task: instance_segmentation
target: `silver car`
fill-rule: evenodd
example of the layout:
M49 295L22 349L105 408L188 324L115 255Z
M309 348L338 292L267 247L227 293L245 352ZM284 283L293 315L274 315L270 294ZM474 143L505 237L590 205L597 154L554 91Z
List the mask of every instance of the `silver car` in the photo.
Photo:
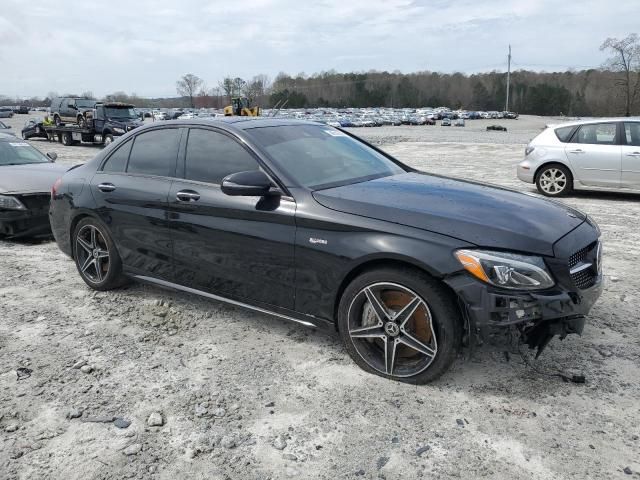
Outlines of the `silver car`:
M528 183L535 183L541 194L548 196L560 196L568 194L574 189L640 192L640 118L610 118L566 123L549 126L529 143L525 150L525 158L517 167L518 179Z

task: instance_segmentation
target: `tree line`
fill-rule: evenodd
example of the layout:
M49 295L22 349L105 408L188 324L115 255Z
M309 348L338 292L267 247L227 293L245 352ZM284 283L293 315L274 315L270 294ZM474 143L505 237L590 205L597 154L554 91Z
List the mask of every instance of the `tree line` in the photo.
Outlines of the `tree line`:
M285 106L289 108L333 107L338 108L361 107L386 107L405 108L445 106L456 109L500 111L505 109L506 93L506 73L497 71L469 75L461 73L444 73L425 71L404 74L400 72L374 71L354 73L340 73L332 70L311 75L279 73L273 80L263 74L247 79L228 76L209 89L202 78L192 73L186 74L175 83L179 97L165 98L145 98L119 91L105 96L103 100L128 102L141 107L164 107L223 108L233 97L242 96L262 107ZM607 38L600 47L611 55L602 68L556 72L541 72L518 70L511 74L509 110L524 114L586 116L640 115L640 41L638 35L632 34L622 39ZM11 102L5 97L0 96L0 104L15 104L46 105L55 94L51 92L44 100L36 98ZM93 98L92 92L84 92L83 96Z

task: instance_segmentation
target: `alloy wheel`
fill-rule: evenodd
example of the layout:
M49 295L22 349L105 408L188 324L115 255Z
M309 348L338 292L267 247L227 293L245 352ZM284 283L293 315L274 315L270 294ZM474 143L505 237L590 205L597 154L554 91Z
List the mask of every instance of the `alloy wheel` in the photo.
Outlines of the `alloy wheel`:
M567 185L567 177L560 169L554 168L549 168L540 174L540 187L547 193L551 195L556 195L564 191Z
M433 319L426 301L413 291L401 285L383 282L369 285L362 289L354 298L349 307L348 316L349 336L357 352L370 367L386 375L394 377L411 377L424 371L430 366L437 354L437 342L433 326Z
M104 236L94 225L85 225L78 233L76 240L76 260L81 273L86 278L91 282L97 284L103 282L109 272L110 264L110 258L108 246Z

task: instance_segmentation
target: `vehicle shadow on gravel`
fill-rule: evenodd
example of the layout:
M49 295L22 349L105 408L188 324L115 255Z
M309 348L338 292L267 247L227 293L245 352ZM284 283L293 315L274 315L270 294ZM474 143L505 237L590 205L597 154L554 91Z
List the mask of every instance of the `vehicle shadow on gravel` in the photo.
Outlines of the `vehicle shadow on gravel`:
M47 243L54 242L54 237L50 234L40 236L36 237L22 237L12 238L0 237L0 242L3 242L7 244L12 244L18 246L24 246L41 245Z

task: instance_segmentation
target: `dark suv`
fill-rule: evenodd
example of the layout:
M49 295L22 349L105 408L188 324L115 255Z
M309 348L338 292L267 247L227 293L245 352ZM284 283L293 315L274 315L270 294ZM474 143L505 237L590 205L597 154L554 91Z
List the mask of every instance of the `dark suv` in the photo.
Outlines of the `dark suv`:
M96 104L96 101L91 99L81 98L64 97L62 98L53 98L51 105L51 114L56 125L59 126L65 122L77 123L80 127L85 128L87 125L87 112L92 112Z

